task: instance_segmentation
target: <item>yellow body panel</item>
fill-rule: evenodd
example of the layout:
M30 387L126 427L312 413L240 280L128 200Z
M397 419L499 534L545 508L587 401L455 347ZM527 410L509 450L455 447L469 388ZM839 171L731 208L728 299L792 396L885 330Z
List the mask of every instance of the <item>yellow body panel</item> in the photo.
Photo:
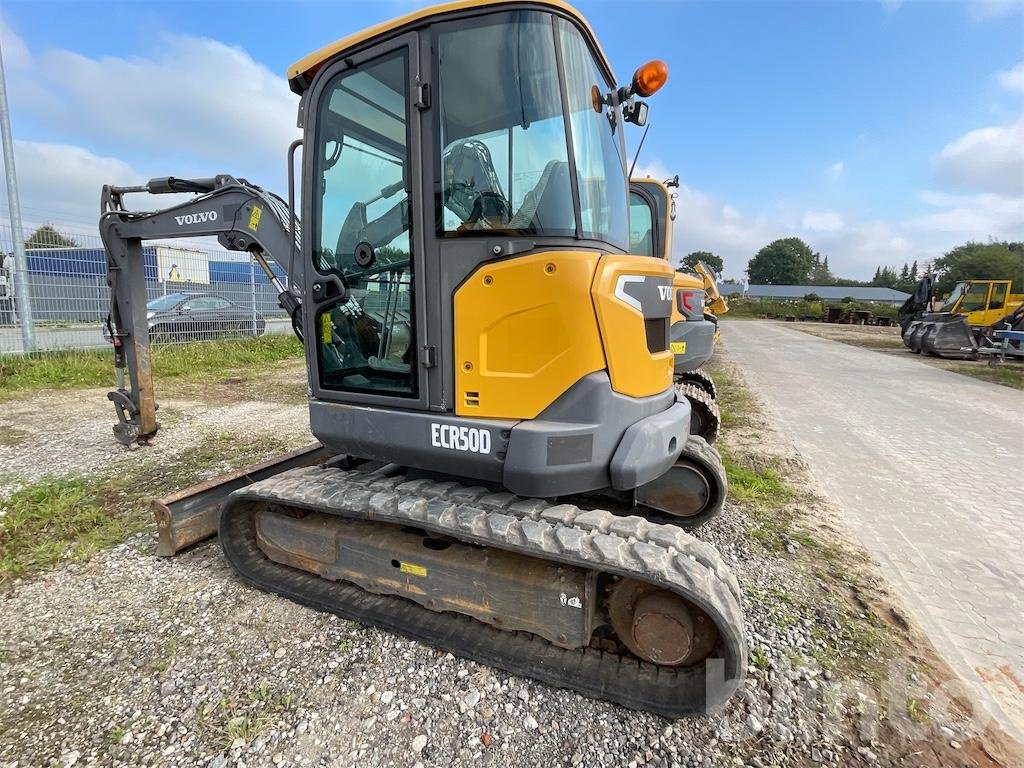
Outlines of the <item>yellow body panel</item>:
M525 256L482 266L454 293L456 414L467 416L526 419L535 418L562 393L586 375L607 367L590 290L600 257L600 253L560 251Z
M513 5L519 8L533 6L561 11L575 19L586 32L603 67L614 80L613 71L591 28L580 12L561 0L530 0L526 2L512 2L508 0L459 0L423 8L365 29L342 38L311 53L289 67L287 73L289 81L301 75L314 72L329 60L339 54L401 29L415 26L433 17L494 6Z
M642 313L614 296L619 275L650 275L672 279L674 272L668 262L650 257L606 255L599 262L592 289L594 306L600 327L612 388L617 392L634 397L645 397L658 394L673 385L673 352L669 349L653 354L647 349L644 319Z

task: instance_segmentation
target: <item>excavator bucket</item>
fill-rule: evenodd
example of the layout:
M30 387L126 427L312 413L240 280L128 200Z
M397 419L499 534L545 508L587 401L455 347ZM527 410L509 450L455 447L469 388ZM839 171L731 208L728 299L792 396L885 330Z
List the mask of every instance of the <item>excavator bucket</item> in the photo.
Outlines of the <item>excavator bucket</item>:
M975 357L976 342L966 319L963 315L956 315L949 314L935 318L929 322L921 335L920 344L922 353L949 359L969 359Z

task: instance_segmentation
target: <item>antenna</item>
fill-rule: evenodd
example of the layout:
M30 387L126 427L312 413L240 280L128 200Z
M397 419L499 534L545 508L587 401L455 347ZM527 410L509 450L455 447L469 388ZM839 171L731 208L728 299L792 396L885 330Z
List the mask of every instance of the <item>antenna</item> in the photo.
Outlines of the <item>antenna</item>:
M643 134L632 163L627 180L632 177L641 149L642 151L643 144L651 124L647 123Z

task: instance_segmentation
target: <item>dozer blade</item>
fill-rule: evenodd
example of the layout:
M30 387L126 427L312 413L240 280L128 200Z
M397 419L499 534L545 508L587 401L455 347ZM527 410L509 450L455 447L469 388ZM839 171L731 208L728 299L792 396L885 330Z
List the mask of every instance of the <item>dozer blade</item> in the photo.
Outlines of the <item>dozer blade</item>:
M975 357L976 343L965 316L956 314L945 314L929 320L928 326L921 338L921 349L924 353L948 359L969 359Z
M334 456L334 452L317 442L305 447L203 482L177 492L165 498L152 500L150 505L157 523L158 533L157 556L172 556L185 549L216 534L220 508L230 493L253 482L267 478L290 469L318 464Z
M371 473L324 466L291 470L233 492L220 517L219 537L227 559L246 582L309 606L401 634L488 665L597 698L671 717L707 712L721 706L741 684L747 661L738 584L714 549L674 526L563 504L557 505L448 481L406 478L404 471Z

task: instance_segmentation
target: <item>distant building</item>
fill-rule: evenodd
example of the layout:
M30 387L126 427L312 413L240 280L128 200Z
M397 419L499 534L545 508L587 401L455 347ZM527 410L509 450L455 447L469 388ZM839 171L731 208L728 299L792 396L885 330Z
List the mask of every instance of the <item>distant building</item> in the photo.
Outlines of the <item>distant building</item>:
M908 293L889 288L873 286L867 287L802 285L772 285L750 284L745 287L743 283L723 282L718 284L721 294L727 297L734 294L740 294L748 298L784 300L798 300L809 294L814 294L827 301L839 301L845 298L851 298L857 301L863 301L896 306L903 304L909 297Z

